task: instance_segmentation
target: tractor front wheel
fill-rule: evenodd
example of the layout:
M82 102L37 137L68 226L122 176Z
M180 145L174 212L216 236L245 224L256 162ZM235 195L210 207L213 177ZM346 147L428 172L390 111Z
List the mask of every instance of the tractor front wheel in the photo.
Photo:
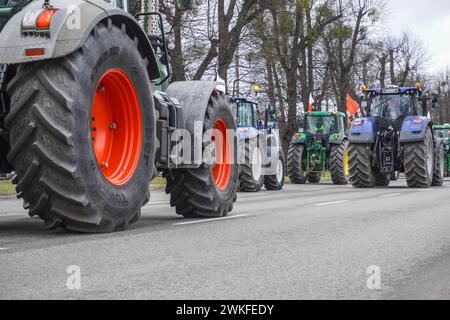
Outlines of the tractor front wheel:
M306 156L305 150L305 146L301 144L291 144L289 148L288 155L288 159L287 163L288 173L291 183L296 184L306 184L308 176L307 172L304 167L303 161Z
M110 232L123 229L139 219L141 207L149 200L149 183L154 173L155 141L155 114L150 82L146 68L146 62L139 52L137 42L128 36L125 29L101 24L97 26L82 48L70 56L59 59L20 65L16 76L9 84L8 91L11 98L11 110L5 120L10 132L12 147L7 158L14 166L17 176L14 180L18 196L24 199L24 208L29 210L29 215L42 217L48 229L59 227L81 232Z
M276 169L276 175L266 176L265 177L265 186L268 191L277 191L282 190L285 182L285 162L284 155L282 151L280 151Z
M332 180L335 185L347 185L349 180L349 176L348 153L348 140L344 140L341 144L337 145L332 145L330 153L330 163Z
M433 181L432 184L434 186L442 186L444 181L445 169L445 152L444 147L445 146L441 145L438 152L437 151L436 159L434 167Z
M241 165L241 169L239 181L239 190L242 192L258 192L261 190L265 180L263 172L263 157L260 149L257 145L258 138L250 141L245 141L245 147L244 154L242 154L243 163Z

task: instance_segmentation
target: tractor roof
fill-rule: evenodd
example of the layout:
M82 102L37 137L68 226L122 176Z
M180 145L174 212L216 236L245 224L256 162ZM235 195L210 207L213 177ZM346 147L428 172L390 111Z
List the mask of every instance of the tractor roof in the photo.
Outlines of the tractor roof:
M367 89L363 92L366 93L371 93L376 95L380 95L387 94L385 95L406 94L413 94L422 93L422 89L415 87L403 87L393 86L389 86L385 88L373 88Z
M433 129L438 129L436 130L443 129L449 129L450 131L450 124L444 124L440 125L435 125L434 124Z
M320 117L331 116L340 116L345 117L345 114L341 112L327 112L319 111L315 111L313 112L309 112L305 113L305 115L312 116Z
M249 103L258 105L256 104L259 104L250 97L239 97L241 98L233 97L229 97L229 98L231 102L242 103Z

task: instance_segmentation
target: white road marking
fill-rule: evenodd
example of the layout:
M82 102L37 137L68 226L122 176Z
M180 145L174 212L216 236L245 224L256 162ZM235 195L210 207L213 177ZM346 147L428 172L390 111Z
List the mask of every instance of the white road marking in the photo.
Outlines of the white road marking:
M148 205L153 205L166 204L170 204L170 201L166 201L168 200L164 201L150 202L149 201Z
M23 216L25 217L28 216L26 213L22 214L16 213L8 213L4 214L0 213L0 218L4 217L8 217Z
M427 192L432 191L434 190L430 188L428 189L418 189L415 191L420 192Z
M389 194L383 195L380 197L392 197L402 195L401 193L393 193L395 194Z
M4 251L9 249L8 248L0 248L0 251Z
M187 222L180 223L176 223L173 225L178 226L179 226L195 224L205 223L232 219L241 218L246 217L251 215L249 214L241 214L243 215L238 215L226 217L210 219L199 220Z
M350 201L348 200L338 200L340 201L336 201L330 202L321 203L313 204L316 206L324 206L343 203Z

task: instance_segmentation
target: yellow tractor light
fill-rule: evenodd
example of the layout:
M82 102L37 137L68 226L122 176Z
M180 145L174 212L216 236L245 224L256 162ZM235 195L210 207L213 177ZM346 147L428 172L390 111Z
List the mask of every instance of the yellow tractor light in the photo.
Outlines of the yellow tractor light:
M417 82L416 85L416 89L420 90L422 87L420 82Z
M366 85L362 85L361 87L361 91L363 92L367 91L367 89Z
M255 83L252 87L254 93L257 94L261 91L261 89L260 85L256 84Z

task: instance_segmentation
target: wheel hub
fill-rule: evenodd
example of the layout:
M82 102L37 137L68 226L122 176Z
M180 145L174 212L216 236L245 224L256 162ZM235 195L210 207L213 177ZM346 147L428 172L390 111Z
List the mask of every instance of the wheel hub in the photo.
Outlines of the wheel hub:
M258 147L255 147L253 151L252 158L252 174L255 181L257 181L261 178L262 172L262 158L260 150Z
M218 189L222 191L226 189L230 181L232 168L231 161L231 143L230 139L227 134L228 127L226 123L223 119L220 119L215 122L212 139L215 143L216 157L215 165L212 170L213 177L216 185Z
M120 69L114 68L109 70L103 75L98 84L95 92L92 107L91 132L93 148L97 162L104 176L111 184L119 186L125 184L130 181L134 174L139 162L142 145L142 116L138 97L134 86L128 75Z

